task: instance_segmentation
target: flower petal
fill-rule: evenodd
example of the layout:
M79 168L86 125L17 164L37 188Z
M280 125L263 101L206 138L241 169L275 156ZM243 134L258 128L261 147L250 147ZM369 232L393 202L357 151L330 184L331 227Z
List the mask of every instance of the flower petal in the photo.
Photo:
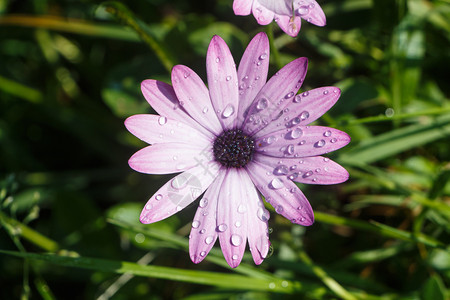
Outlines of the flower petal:
M222 128L218 119L217 118L212 105L208 90L202 80L194 71L187 67L182 65L176 65L172 70L171 77L174 90L180 102L180 105L188 112L190 116L208 130L217 135L221 133Z
M269 64L270 47L268 38L265 33L258 33L252 40L247 47L243 55L238 68L239 90L239 104L238 115L236 126L241 127L245 117L244 115L247 109L253 101L258 93L265 84L267 79Z
M220 167L216 162L210 161L201 164L176 176L159 189L148 201L141 213L140 220L144 225L162 220L178 212L194 201L197 198L205 191L217 176Z
M296 16L299 16L304 19L308 22L318 26L326 26L326 17L320 5L314 0L305 0L301 2L294 2L294 11Z
M220 173L207 190L200 202L192 224L192 228L190 233L189 246L189 251L191 259L196 264L201 262L206 256L214 245L218 235L216 229L217 224L216 217L217 207L220 189L226 172L220 172Z
M256 133L265 127L271 122L275 122L283 113L284 107L290 103L300 87L306 75L307 67L307 58L302 57L295 60L286 65L267 82L255 98L255 99L249 108L243 127L248 134L254 134Z
M269 156L278 157L292 157L297 158L315 156L334 151L343 147L349 143L350 139L349 135L342 131L333 128L318 126L296 126L289 128L283 128L261 137L258 137L255 141L256 151Z
M238 79L234 60L228 47L224 40L218 36L214 36L211 41L207 52L206 63L208 86L212 103L218 117L224 129L230 129L235 127L235 123L239 103L238 88Z
M266 8L278 14L285 15L292 15L293 9L293 1L291 0L275 0L277 1L271 0L258 0L258 2Z
M189 115L183 108L179 107L179 102L177 97L174 91L173 87L166 83L160 81L154 80L144 80L141 84L141 89L144 96L147 101L154 110L160 115L166 117L170 116L171 119L177 120L186 124L196 129L201 132L208 137L208 131L197 122L193 119Z
M325 185L332 184L336 184L344 182L348 179L349 175L347 171L340 165L326 157L318 156L299 158L283 158L280 164L280 158L263 155L255 155L254 160L271 168L272 168L272 173L277 176L282 180L286 179L301 183L310 184L321 184Z
M202 158L211 157L212 153L211 145L207 145L207 147L203 147L199 145L193 145L182 143L166 143L164 144L156 144L144 148L135 153L129 160L129 166L138 172L150 174L166 174L182 172L191 168L199 164L202 160Z
M246 167L253 182L264 197L266 201L274 207L276 212L294 223L306 226L312 225L314 221L314 216L313 211L307 199L297 186L290 180L280 178L273 174L273 168L262 164L256 161L254 161Z
M259 25L266 25L272 22L272 21L274 17L274 11L269 9L264 6L261 5L258 0L254 0L252 8L252 12Z
M131 133L140 139L150 144L161 143L168 143L175 142L191 144L194 140L196 145L200 145L200 147L205 147L211 143L213 137L206 137L199 131L188 125L173 119L168 118L156 115L144 114L138 114L130 117L125 120L125 126Z
M336 103L339 98L341 93L339 88L334 87L323 87L304 92L295 96L291 102L286 107L283 112L283 120L288 120L281 122L270 122L265 128L258 132L258 136L261 136L279 129L282 123L285 127L290 128L299 125L306 125L311 123L320 117L332 107Z
M246 181L243 185L251 185L254 187L246 189L246 202L248 209L248 225L249 230L247 230L249 247L253 257L255 264L260 265L268 253L270 245L268 231L268 222L270 215L268 211L264 207L263 202L252 182L248 174L246 174L241 178Z
M252 9L252 0L234 0L233 5L233 10L236 15L241 16L245 16L249 15Z
M275 14L275 19L280 28L287 34L293 37L297 36L301 28L301 18L296 16L283 15Z
M246 190L253 188L253 185L250 180L244 180L245 170L241 170L233 168L229 168L223 182L219 195L217 211L217 230L222 251L227 262L233 269L240 264L244 253L247 240L247 218L248 210L246 202Z

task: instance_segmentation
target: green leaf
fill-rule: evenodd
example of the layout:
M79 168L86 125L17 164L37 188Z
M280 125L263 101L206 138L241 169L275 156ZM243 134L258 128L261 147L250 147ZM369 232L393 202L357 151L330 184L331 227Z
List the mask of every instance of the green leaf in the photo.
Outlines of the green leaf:
M422 300L445 300L446 298L446 290L442 280L436 273L435 275L434 275L428 279L422 288L420 294Z

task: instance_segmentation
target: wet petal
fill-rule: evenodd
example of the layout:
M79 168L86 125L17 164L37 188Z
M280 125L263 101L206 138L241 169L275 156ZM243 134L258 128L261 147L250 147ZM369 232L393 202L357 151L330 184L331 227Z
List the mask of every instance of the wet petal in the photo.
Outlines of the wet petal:
M206 162L206 157L212 157L212 146L203 147L200 145L196 145L180 143L167 143L165 144L156 144L144 148L135 153L129 160L129 166L138 172L150 174L168 174L181 172L190 169L198 164L203 158Z
M189 115L205 128L217 135L221 133L222 128L218 119L217 118L212 105L208 90L202 80L194 71L187 67L182 65L176 65L173 69L171 74L173 87L182 107L189 113Z
M180 211L200 196L209 186L217 176L219 169L219 165L215 162L203 162L197 166L176 176L159 189L148 201L141 213L140 217L140 221L145 224L156 222L164 219Z
M274 12L263 6L257 1L259 0L254 0L252 8L252 12L259 25L266 25L272 22L272 21L274 17Z
M217 225L216 216L217 207L220 189L225 175L225 170L224 172L220 172L218 176L207 190L199 203L192 225L189 242L189 251L191 259L196 264L201 262L206 256L214 245L218 235L216 229Z
M267 202L273 206L276 212L292 222L298 224L305 226L311 225L314 221L313 211L307 199L297 186L290 180L280 178L273 174L273 168L254 161L253 163L248 165L247 169L252 180Z
M167 117L147 114L143 114L139 115L133 115L125 120L125 126L131 133L140 139L150 144L161 143L169 143L174 142L191 144L194 140L196 145L199 145L205 147L210 144L213 137L211 133L209 137L204 136L201 132L186 124Z
M217 230L222 251L226 260L230 267L234 268L238 266L242 259L247 241L247 217L248 211L246 194L248 189L254 188L251 181L245 179L246 174L245 170L232 168L228 169L219 195L217 211Z
M283 128L277 131L268 134L255 140L256 150L257 151L265 155L276 157L289 157L297 158L321 155L325 153L331 152L341 148L348 144L351 141L349 135L342 131L333 128L318 126L296 126L289 128Z
M297 36L301 28L301 18L296 16L281 15L275 14L275 19L280 28L287 34L293 37Z
M318 26L326 26L326 17L322 9L318 3L314 0L305 0L301 2L294 2L294 12L296 16L299 16L304 19L308 22Z
M325 185L332 184L336 184L344 182L348 179L349 175L347 171L340 165L326 157L319 156L299 158L285 158L281 159L276 157L271 157L264 155L255 155L254 159L258 162L272 169L272 173L283 180L288 179L296 182L308 184L321 184Z
M286 107L283 112L283 115L278 122L272 122L265 128L258 132L258 135L261 136L279 129L282 127L291 128L300 125L306 125L318 119L332 107L339 98L341 93L339 88L334 87L323 87L304 92L295 96Z
M251 11L252 5L252 1L246 0L234 0L233 5L233 9L235 14L238 15L249 15Z
M196 129L200 132L207 136L209 135L208 131L190 116L183 108L179 106L179 102L172 86L163 82L155 80L144 80L141 84L141 89L144 96L147 101L151 106L159 115L177 120L186 124Z
M206 65L209 91L212 103L218 118L220 121L224 129L230 129L235 127L237 111L239 103L238 88L238 81L236 67L234 60L228 47L224 40L218 36L214 36L211 41L207 52Z
M271 0L257 0L258 2L266 8L278 14L285 15L292 15L293 7L293 0L275 0L277 1Z
M295 60L285 66L271 78L256 96L254 101L249 108L243 127L248 134L254 134L256 133L265 127L271 122L275 122L282 116L284 107L290 103L301 86L306 75L307 67L307 59L303 57Z
M268 37L265 33L258 33L252 40L247 47L243 55L238 68L239 90L239 103L238 116L236 125L240 127L244 121L245 115L244 117L245 112L261 89L266 83L269 65L269 61L270 49Z

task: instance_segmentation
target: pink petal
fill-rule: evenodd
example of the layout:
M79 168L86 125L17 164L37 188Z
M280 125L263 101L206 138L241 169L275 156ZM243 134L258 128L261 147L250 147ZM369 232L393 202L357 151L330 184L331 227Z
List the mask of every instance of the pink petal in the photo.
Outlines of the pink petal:
M291 157L298 158L311 156L315 156L334 151L343 147L349 143L350 139L349 135L342 131L333 128L318 126L295 126L290 128L283 128L277 131L275 131L262 137L258 137L255 142L256 147L256 151L269 156L278 157Z
M293 37L297 36L300 30L301 26L301 18L296 16L294 17L287 15L280 15L276 14L275 16L275 20L281 29L287 34Z
M189 116L189 115L183 108L179 107L179 102L177 97L172 87L172 86L160 81L154 80L144 80L141 84L141 89L144 96L147 101L151 106L159 115L172 118L172 119L177 120L186 124L196 129L208 137L209 132L196 121Z
M181 143L167 143L163 144L156 144L144 148L135 153L129 160L129 166L138 172L150 174L166 174L182 172L191 168L199 164L202 159L213 156L212 152L211 145L206 146Z
M243 55L238 68L239 90L239 104L237 126L241 126L245 118L244 113L253 101L257 94L266 83L269 64L270 47L268 38L265 33L261 32L254 37L247 47Z
M188 125L178 121L157 115L143 114L138 115L133 115L125 120L125 126L131 133L140 139L150 144L161 143L168 143L175 142L191 144L195 140L197 145L202 145L205 147L210 144L213 137L211 133L209 137L204 136L201 132Z
M180 211L200 196L209 186L217 176L220 166L215 162L203 162L197 166L176 176L159 189L148 201L141 213L140 220L144 225L162 220Z
M241 262L245 249L247 238L247 214L252 212L248 211L246 194L246 190L253 188L253 185L250 180L245 180L244 175L248 177L245 170L240 170L233 168L229 168L223 182L219 195L217 211L217 230L222 251L227 262L232 268L237 267Z
M300 16L302 18L306 20L306 21L318 26L325 26L326 24L326 17L322 9L318 3L314 0L305 0L300 4L302 5L298 4L301 2L294 2L294 11L296 16Z
M284 180L286 179L301 183L310 184L336 184L344 182L348 179L349 175L347 171L340 165L326 157L318 156L299 158L283 158L280 164L280 158L272 157L264 155L255 155L254 160L271 168L273 174Z
M274 17L274 12L263 6L259 4L258 0L254 0L252 10L252 12L259 25L266 25L272 22L272 21Z
M268 253L270 245L268 233L268 220L270 216L268 211L264 207L263 202L256 189L253 187L246 190L246 204L248 208L248 242L255 264L260 265ZM253 185L249 176L246 174L241 178L245 180L242 184L248 186Z
M274 122L280 118L283 111L284 107L290 103L299 89L306 75L307 67L307 58L302 57L295 60L286 65L267 82L255 98L255 100L249 108L244 124L245 131L249 134L254 134L267 126L270 122Z
M292 15L293 7L293 1L291 0L257 0L258 2L266 8L278 14L285 15Z
M253 0L234 0L233 5L233 9L235 14L238 15L248 15L250 14Z
M230 129L235 127L235 123L239 103L238 86L238 81L235 62L228 47L222 38L217 35L212 38L207 53L206 64L209 92L213 106L224 129Z
M288 128L298 125L306 125L313 122L320 117L332 107L336 103L340 96L340 90L335 87L321 87L296 95L291 102L290 101L283 112L283 118L278 122L270 122L267 127L258 132L258 136L265 135L280 128L280 124L282 124Z
M176 94L180 102L180 105L188 112L190 116L208 130L217 135L223 131L219 121L216 116L210 99L208 90L202 80L194 71L187 67L182 65L176 65L172 70L172 83Z
M213 246L218 236L216 229L217 225L216 217L217 207L220 189L226 172L220 172L220 173L205 193L203 198L199 201L199 206L195 215L192 225L189 242L189 251L191 259L196 264L201 262L209 252Z
M273 174L273 168L262 164L258 162L254 161L246 167L253 182L264 196L266 201L274 207L276 212L280 214L292 222L298 224L305 226L311 225L314 221L314 217L312 209L307 199L297 186L290 180L280 178Z

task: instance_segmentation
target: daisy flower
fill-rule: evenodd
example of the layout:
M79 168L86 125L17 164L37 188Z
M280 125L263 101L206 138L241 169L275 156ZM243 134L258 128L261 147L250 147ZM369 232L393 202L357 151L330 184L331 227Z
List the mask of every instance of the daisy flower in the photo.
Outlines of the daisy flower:
M261 25L266 25L275 20L284 32L293 37L297 36L298 32L300 31L302 18L308 22L318 26L326 26L326 18L324 13L319 4L314 0L234 0L233 5L233 10L236 15L248 15L252 13L257 21Z
M340 96L340 89L333 87L324 87L297 94L307 72L307 58L299 58L288 64L266 82L269 64L269 42L265 33L259 33L252 40L245 51L237 70L229 48L221 37L213 36L207 52L206 63L208 88L197 74L187 66L179 65L174 67L171 74L172 86L156 80L144 80L141 87L144 97L159 115L144 114L131 116L125 122L127 129L137 137L152 145L138 151L129 160L130 167L139 172L151 174L180 173L159 189L150 199L142 210L140 222L147 224L162 220L180 211L202 195L192 225L189 242L190 257L195 264L202 261L218 239L226 260L231 267L237 267L241 262L247 243L256 264L260 264L267 255L269 248L268 226L269 214L264 205L261 195L273 206L276 212L296 224L307 226L313 224L314 216L310 203L294 182L310 184L334 184L344 182L348 177L347 171L335 162L319 155L341 148L351 141L346 133L332 128L317 126L305 126L318 118L333 106Z

